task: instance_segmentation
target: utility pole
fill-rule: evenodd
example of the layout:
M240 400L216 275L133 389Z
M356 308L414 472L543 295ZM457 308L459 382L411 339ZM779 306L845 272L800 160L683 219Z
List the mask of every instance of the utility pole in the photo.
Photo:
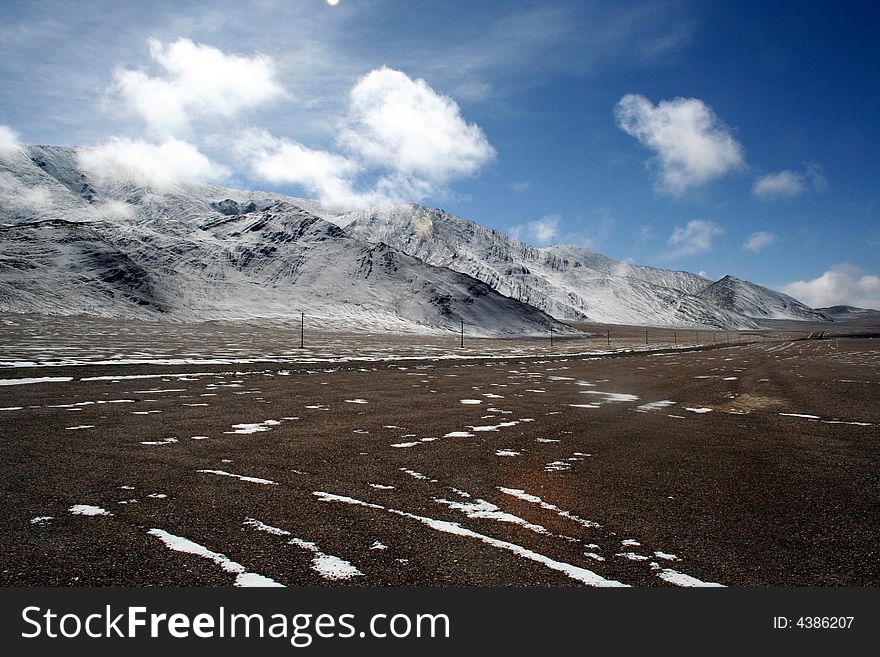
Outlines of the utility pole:
M300 349L304 348L304 313L301 313L301 340Z
M607 331L606 340L607 338L607 345L610 346L610 331L611 330Z
M648 345L648 331L645 331L645 344Z
M550 345L552 348L553 344L553 328L551 325L550 330Z
M677 344L677 333L678 332L674 331L674 344Z
M464 349L464 324L463 320L461 320L460 325L460 347Z

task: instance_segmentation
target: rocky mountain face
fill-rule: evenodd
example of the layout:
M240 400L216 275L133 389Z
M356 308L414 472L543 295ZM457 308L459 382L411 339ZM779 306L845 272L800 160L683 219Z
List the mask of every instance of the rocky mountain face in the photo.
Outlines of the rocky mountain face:
M82 169L74 150L49 147L31 147L3 159L0 169L4 201L0 210L0 311L77 314L189 321L308 315L314 325L340 330L453 331L464 320L472 334L498 335L544 333L552 327L561 333L568 329L534 307L500 294L485 283L449 269L435 267L384 244L367 243L351 237L342 228L319 217L325 210L315 201L194 184L158 187L141 182L101 179ZM33 198L40 202L17 204L4 202L10 198Z
M810 321L828 321L830 318L821 312L813 309L785 294L728 275L708 286L697 294L697 296L716 306L732 312L754 318L779 319Z
M449 268L482 280L504 294L531 304L558 318L569 321L740 329L755 328L759 318L817 319L822 317L797 301L779 293L742 281L742 285L732 286L724 279L716 283L694 274L623 263L582 247L565 245L536 248L496 231L441 211L410 204L400 204L350 213L332 219L350 234L363 240L387 243L428 263Z
M567 330L559 321L734 329L756 328L761 319L826 321L826 316L783 294L729 276L715 282L694 274L623 263L581 246L560 245L538 248L444 211L413 204L396 204L351 213L325 207L317 201L203 184L157 184L91 169L80 151L62 147L30 146L0 154L0 311L58 314L88 314L188 321L298 316L303 311L319 325L343 330L450 331L464 321L471 332L492 335L532 334Z

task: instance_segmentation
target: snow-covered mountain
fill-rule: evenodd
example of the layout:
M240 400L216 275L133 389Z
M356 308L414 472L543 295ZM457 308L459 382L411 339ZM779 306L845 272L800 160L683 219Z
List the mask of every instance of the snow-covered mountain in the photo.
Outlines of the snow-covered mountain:
M484 281L502 293L535 306L560 319L624 324L730 328L756 328L755 318L782 317L793 319L815 319L816 313L784 295L744 282L741 297L750 303L731 304L707 291L719 284L697 275L619 262L583 247L564 245L536 248L501 233L442 211L411 204L399 204L350 213L332 219L353 236L370 241L387 243L428 263L453 269Z
M481 281L448 269L431 266L388 245L363 242L316 215L329 213L314 201L193 184L158 186L96 176L83 168L74 150L52 147L29 147L0 159L0 310L9 311L193 320L297 316L304 311L314 325L341 330L456 331L462 319L472 334L525 334L568 329L539 310L502 295Z
M718 307L740 314L755 318L800 320L809 321L828 321L829 317L782 293L728 275L711 284L696 295L701 298Z
M816 308L817 311L837 322L853 325L875 326L880 326L880 310L856 307L847 305L839 305L830 307Z
M0 310L184 320L284 317L307 313L315 324L342 330L453 331L463 319L472 333L518 334L568 330L555 320L645 325L749 329L763 319L824 320L825 316L784 295L730 276L715 282L694 274L623 263L583 247L564 245L537 248L443 211L407 203L350 212L324 206L317 201L203 184L151 183L89 164L88 151L48 146L29 146L0 154Z

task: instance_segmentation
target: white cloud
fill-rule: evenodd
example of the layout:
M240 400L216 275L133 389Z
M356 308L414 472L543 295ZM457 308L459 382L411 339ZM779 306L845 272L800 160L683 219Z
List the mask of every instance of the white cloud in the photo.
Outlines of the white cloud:
M474 174L495 156L495 152L480 127L466 122L461 116L460 109L455 101L436 92L422 79L413 80L402 72L384 67L372 71L360 79L350 92L348 114L342 122L339 138L340 145L366 163L389 169L397 174L429 181L441 185L452 179Z
M517 193L521 193L529 189L530 185L530 181L518 181L511 183L510 187L513 191Z
M766 175L759 178L754 182L752 190L753 195L758 198L764 200L775 198L788 198L800 195L804 192L806 188L804 178L802 174L789 170L785 170Z
M37 212L49 210L54 204L50 189L44 186L27 186L10 174L0 171L0 205L19 212Z
M212 162L193 145L176 139L170 139L158 144L126 138L114 138L105 143L94 147L80 149L77 154L81 166L96 175L106 179L130 180L162 187L178 182L222 179L230 173L226 168Z
M864 308L880 309L880 277L848 263L835 265L815 279L796 281L780 287L781 291L803 301L811 307L825 307L835 305L851 305Z
M648 225L640 225L636 230L634 234L635 241L639 243L651 242L654 238L654 231L652 226Z
M18 150L21 146L17 134L7 125L0 124L0 153Z
M241 136L238 143L239 150L250 162L254 174L262 179L275 184L288 183L297 184L326 204L350 208L359 208L389 200L379 192L360 194L353 189L353 180L360 168L354 161L340 155L321 150L311 149L292 140L275 138L264 130L247 130Z
M276 79L272 59L262 54L247 56L233 54L229 55L213 47L195 43L183 37L166 46L153 37L149 41L150 55L162 70L161 76L153 77L142 71L120 68L114 69L114 83L111 92L123 99L130 109L141 116L156 133L164 137L180 133L188 128L191 120L198 117L218 116L229 118L285 95L284 89Z
M680 195L692 188L700 186L729 172L744 166L743 150L740 145L708 105L696 98L677 98L654 105L644 96L628 93L615 106L615 114L619 127L638 140L655 153L660 176L659 188L674 195Z
M758 231L753 233L752 233L744 243L742 248L747 251L755 253L763 249L777 241L777 237L773 234L765 231Z
M510 234L514 239L526 241L533 243L538 246L543 246L552 242L558 238L560 233L559 229L561 221L560 215L556 214L544 216L536 220L523 224L512 226L510 229Z
M821 167L816 164L812 163L807 165L803 173L790 170L784 170L766 175L756 179L753 185L752 192L755 197L762 200L766 200L782 198L792 198L805 192L810 185L816 191L822 192L827 190L828 184Z
M122 201L108 199L99 204L92 206L93 213L100 218L105 219L129 219L134 217L136 213L135 208L131 205Z
M723 229L714 222L703 220L691 220L684 228L676 226L668 241L668 248L663 257L670 260L686 256L701 254L712 250L713 246L712 242L715 237L724 233Z
M456 102L435 92L424 80L413 80L404 73L382 67L363 76L350 91L348 111L339 120L338 152L313 149L291 139L274 137L265 130L246 130L239 138L238 149L250 162L253 174L269 182L298 184L326 204L339 207L358 208L393 201L419 201L445 192L447 184L455 179L473 175L496 154L478 125L465 123Z

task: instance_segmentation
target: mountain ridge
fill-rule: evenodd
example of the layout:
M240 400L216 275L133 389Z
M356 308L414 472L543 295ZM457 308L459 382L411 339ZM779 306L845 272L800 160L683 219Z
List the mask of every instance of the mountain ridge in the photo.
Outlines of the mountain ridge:
M714 282L696 274L620 262L578 245L533 246L472 221L418 204L392 204L349 213L313 200L198 183L160 184L88 168L78 150L54 146L28 146L0 156L0 309L23 312L114 314L177 320L294 316L307 309L329 326L341 324L369 330L452 331L463 321L488 334L518 334L568 330L562 322L586 322L751 330L764 318L827 320L825 316L780 293L729 276Z
M587 248L573 245L532 246L497 231L445 212L416 204L394 204L355 212L331 218L351 234L364 240L386 242L429 263L450 268L482 280L504 294L533 305L564 321L733 329L754 329L759 325L756 320L768 317L826 320L795 300L780 302L780 294L759 286L747 288L764 290L773 309L764 311L759 305L726 306L703 294L714 282L696 274L620 262Z

